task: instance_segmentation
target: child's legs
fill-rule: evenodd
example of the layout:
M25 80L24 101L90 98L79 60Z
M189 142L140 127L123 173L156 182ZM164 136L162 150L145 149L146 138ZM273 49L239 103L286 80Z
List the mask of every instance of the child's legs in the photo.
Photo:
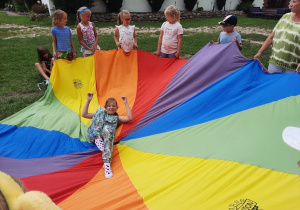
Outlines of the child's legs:
M95 143L99 150L102 151L103 151L104 147L104 143L101 137L97 137L95 140Z
M114 136L109 133L104 132L106 133L102 136L104 137L103 140L104 144L102 156L104 163L111 163L112 159L113 150L113 146Z
M35 63L35 66L39 72L46 80L49 79L49 78L43 69L40 63Z
M160 56L163 58L174 58L176 53L177 52L170 54L168 54L161 52Z

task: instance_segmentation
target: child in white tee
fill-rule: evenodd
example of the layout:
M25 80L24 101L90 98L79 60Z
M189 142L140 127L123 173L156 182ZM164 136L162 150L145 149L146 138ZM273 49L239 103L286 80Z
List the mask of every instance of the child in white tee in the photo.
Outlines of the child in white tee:
M173 57L179 58L181 50L182 42L183 29L181 24L179 23L180 17L180 11L176 9L173 5L170 5L165 11L165 16L167 20L167 21L163 23L161 28L160 35L158 42L158 45L156 53L157 56L161 56L163 58L175 58Z

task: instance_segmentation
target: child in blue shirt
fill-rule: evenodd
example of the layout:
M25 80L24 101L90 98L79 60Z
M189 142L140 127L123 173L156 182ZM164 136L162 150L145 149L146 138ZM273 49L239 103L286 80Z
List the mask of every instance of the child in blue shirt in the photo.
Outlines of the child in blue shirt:
M234 27L236 26L237 22L237 17L233 15L229 15L225 17L223 21L219 22L220 26L221 24L223 28L223 32L220 33L218 40L218 42L215 42L211 41L211 43L216 44L223 44L233 42L233 41L236 42L239 49L242 50L241 37L241 36L238 32L234 31Z
M67 21L67 15L64 11L60 10L56 10L53 17L52 22L53 26L54 26L51 30L52 37L53 43L52 41L53 49L53 57L55 58L59 58L66 59L71 61L72 60L77 56L75 48L71 38L72 38L72 34L70 29L67 25L66 27ZM56 51L58 51L58 53L56 56ZM72 49L74 50L72 53Z

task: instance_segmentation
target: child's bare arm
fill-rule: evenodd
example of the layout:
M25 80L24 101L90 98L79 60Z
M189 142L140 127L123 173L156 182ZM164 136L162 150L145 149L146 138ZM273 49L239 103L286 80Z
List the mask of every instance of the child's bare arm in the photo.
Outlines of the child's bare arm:
M241 52L242 49L242 44L240 43L239 42L237 38L236 41L238 47Z
M156 54L156 56L160 56L161 51L162 39L164 33L161 29L160 34L160 36L159 37L157 49Z
M82 113L82 117L90 119L92 119L94 115L94 113L89 113L88 110L90 102L91 101L93 97L93 93L89 92L87 95L87 99L86 103L83 108Z
M52 34L52 39L53 53L53 57L57 58L56 57L56 36Z
M95 25L94 26L94 22L93 24L92 22L93 28L95 39L95 41L93 46L94 50L97 50L98 41L98 37Z
M51 71L49 68L48 70L44 61L42 61L42 66L43 70L49 73L50 75Z
M137 48L138 48L137 41L136 33L135 32L135 28L133 33L134 43L134 47Z
M70 41L71 41L72 50L73 48L74 58L78 57L77 56L77 54L76 49L73 43L72 39L72 37Z
M212 44L220 44L220 42L215 42L212 40L209 42Z
M182 45L182 34L181 34L177 36L178 38L178 42L177 51L175 55L176 58L179 58L180 56L181 49Z
M126 123L132 120L133 118L132 112L128 104L126 96L123 96L122 98L126 108L127 116L119 116L119 122L120 124L125 123Z
M117 47L121 47L121 45L119 41L118 42L119 30L120 29L116 28L114 34L114 40L117 46Z

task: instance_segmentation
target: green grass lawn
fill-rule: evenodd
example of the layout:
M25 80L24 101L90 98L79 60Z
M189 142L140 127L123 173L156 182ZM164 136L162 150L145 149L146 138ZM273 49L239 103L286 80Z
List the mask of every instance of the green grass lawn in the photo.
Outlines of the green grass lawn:
M35 68L34 63L38 62L37 57L36 48L40 45L44 45L52 52L52 40L50 32L51 24L51 18L46 18L40 21L36 21L32 22L28 16L7 16L5 12L0 12L0 26L6 24L5 27L0 27L0 44L1 48L0 57L0 119L1 120L15 113L36 101L44 95L45 86L41 92L37 87L37 83L42 82L43 78L39 74ZM206 18L202 19L197 19L181 21L184 31L182 50L181 57L188 59L196 53L212 39L216 41L222 29L221 27L217 28L217 32L206 32L190 31L187 29L202 27L217 27L217 23L221 20L218 18ZM242 54L248 58L252 58L256 53L260 47L262 42L268 37L266 35L251 33L242 34L243 46ZM138 45L139 49L152 53L156 51L159 32L151 33L141 33L137 30ZM246 18L248 17L239 17L238 26L244 29L255 27L261 28L264 30L269 30L273 28L277 21L273 20ZM103 34L99 33L99 44L102 50L110 50L116 48L112 34ZM141 28L156 28L158 31L162 22L156 22L152 23L132 23ZM270 49L265 52L260 60L264 66L267 66L269 55L270 57ZM99 29L106 27L115 27L116 23L95 23L96 27ZM72 39L78 52L80 48L80 45L75 34ZM74 23L67 23L71 29L75 28ZM38 36L32 36L35 34L41 34ZM6 39L10 36L15 38ZM25 26L20 28L14 26ZM79 52L80 57L83 55Z

